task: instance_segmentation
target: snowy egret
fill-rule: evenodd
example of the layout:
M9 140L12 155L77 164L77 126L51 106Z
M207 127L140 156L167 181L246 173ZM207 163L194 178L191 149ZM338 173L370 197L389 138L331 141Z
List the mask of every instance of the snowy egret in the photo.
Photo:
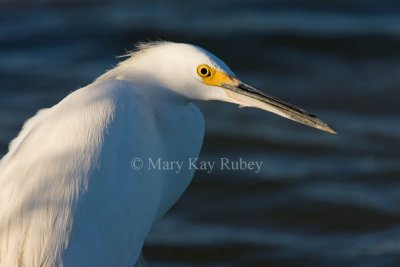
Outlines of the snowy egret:
M144 240L151 227L177 200L191 181L194 169L184 169L179 173L146 169L132 170L138 164L131 159L162 158L168 160L181 160L198 156L203 141L204 123L202 114L191 100L218 100L269 111L290 119L330 133L336 132L316 117L295 106L284 102L240 81L220 59L203 49L192 45L166 42L155 42L141 45L124 61L98 78L91 84L73 92L53 107L42 110L26 122L18 136L10 143L9 151L0 161L0 267L23 266L134 266L138 260Z

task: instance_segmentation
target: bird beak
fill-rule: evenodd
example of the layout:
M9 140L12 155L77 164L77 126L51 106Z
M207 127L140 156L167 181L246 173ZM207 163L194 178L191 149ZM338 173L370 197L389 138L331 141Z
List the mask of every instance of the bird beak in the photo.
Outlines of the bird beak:
M336 134L336 131L327 124L315 116L302 109L256 89L252 86L242 82L237 79L232 77L227 78L219 86L226 90L226 92L232 100L242 106L246 106L253 107L265 110L289 119L321 130L332 134Z

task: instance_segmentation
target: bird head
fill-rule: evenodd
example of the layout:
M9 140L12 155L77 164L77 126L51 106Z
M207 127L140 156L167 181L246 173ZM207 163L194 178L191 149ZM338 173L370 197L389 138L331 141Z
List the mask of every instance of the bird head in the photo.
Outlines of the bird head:
M276 97L270 95L240 80L236 76L224 62L211 53L199 47L188 44L165 42L153 42L139 45L138 50L130 55L130 58L124 62L117 68L119 78L125 79L147 88L162 88L175 93L187 99L208 100L215 100L233 103L245 107L252 107L271 112L294 121L331 133L337 132L327 124L315 116L296 106L288 103Z

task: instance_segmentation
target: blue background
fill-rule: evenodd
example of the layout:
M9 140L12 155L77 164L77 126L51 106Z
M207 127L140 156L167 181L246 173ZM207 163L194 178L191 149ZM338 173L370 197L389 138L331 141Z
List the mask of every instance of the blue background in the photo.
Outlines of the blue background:
M19 132L24 121L40 109L54 105L72 91L86 85L118 62L117 55L122 55L140 41L159 39L191 43L204 47L224 60L239 78L269 93L309 110L334 126L340 134L333 136L258 110L244 109L225 103L198 103L205 116L207 132L202 152L202 160L217 160L221 157L262 161L263 166L259 174L249 171L228 171L198 172L182 198L154 228L144 247L144 256L149 266L400 266L400 1L376 0L318 1L314 0L288 1L210 1L157 1L43 1L36 3L29 1L3 1L0 5L0 153L5 155L9 141Z

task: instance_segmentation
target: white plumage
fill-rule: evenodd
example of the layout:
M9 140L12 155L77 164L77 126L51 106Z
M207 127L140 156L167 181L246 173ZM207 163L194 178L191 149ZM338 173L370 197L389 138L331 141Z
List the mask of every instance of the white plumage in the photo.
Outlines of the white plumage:
M239 82L225 64L213 55L195 46L171 43L156 43L142 46L125 61L99 78L93 83L72 93L53 107L39 111L37 115L27 121L17 138L12 141L8 152L0 162L0 267L27 266L133 266L137 261L145 238L151 227L178 199L192 179L193 169L184 169L179 173L144 169L135 171L131 167L131 158L162 158L166 160L182 160L199 155L204 133L203 116L190 99L219 100L254 106L268 110L268 103L258 98L234 90L233 86L256 95L249 88L241 89ZM206 65L214 74L202 77L200 65ZM329 127L310 117L319 127ZM293 114L298 115L301 110L293 110ZM290 116L289 110L285 109L286 115Z

